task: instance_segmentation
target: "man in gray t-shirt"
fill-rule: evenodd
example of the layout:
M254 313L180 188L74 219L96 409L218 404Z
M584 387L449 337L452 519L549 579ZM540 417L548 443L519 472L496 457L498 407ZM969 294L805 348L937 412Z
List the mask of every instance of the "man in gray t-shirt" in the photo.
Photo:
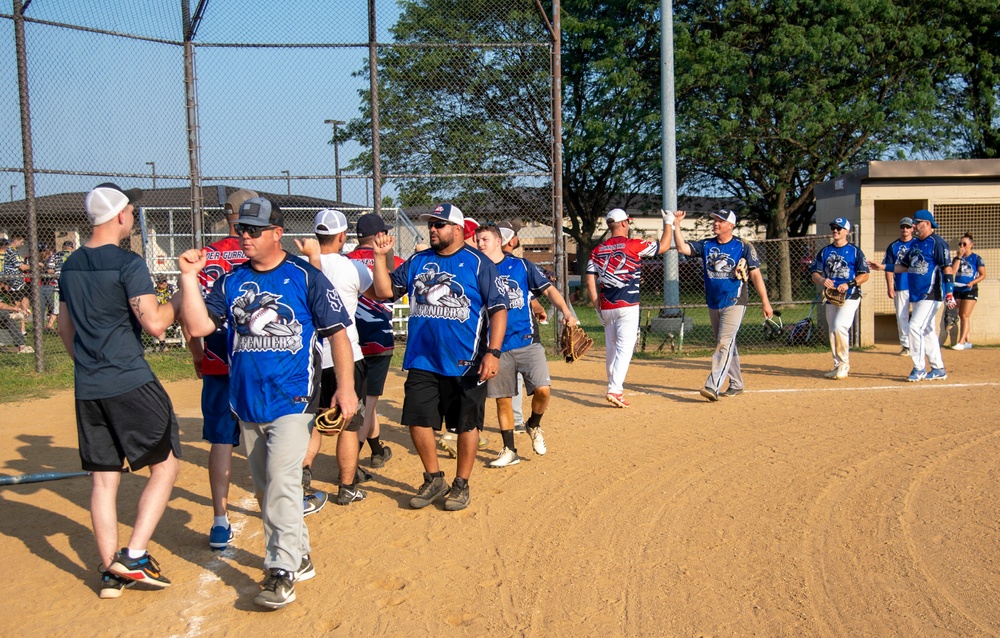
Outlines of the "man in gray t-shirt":
M180 451L178 425L168 396L143 358L141 331L159 335L174 322L179 303L158 305L147 266L140 256L121 250L119 243L130 236L135 219L134 204L143 195L139 189L125 191L113 184L102 184L86 194L85 209L94 229L90 240L64 262L59 282L62 296L58 321L60 335L75 367L75 398L80 456L83 468L93 474L91 505L95 536L101 559L100 598L117 598L133 580L161 588L171 584L145 549L165 508L178 473ZM116 500L121 472L126 465L133 471L149 466L151 476L139 500L139 511L128 545L119 550Z

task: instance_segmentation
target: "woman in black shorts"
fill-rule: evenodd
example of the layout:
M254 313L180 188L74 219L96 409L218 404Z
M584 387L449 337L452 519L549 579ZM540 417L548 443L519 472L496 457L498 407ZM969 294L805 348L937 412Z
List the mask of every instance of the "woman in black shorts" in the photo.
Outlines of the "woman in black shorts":
M955 280L954 295L958 303L958 312L960 321L959 332L959 337L952 348L956 350L972 349L972 345L969 339L971 324L971 314L978 298L978 282L985 279L986 273L985 263L980 256L972 252L973 248L973 236L969 233L965 233L959 241L957 253L952 264Z

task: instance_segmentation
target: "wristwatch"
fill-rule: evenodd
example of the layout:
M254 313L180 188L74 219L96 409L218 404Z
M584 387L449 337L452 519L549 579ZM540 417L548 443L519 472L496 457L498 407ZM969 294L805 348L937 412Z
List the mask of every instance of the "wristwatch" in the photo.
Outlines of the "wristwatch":
M498 349L493 349L491 348L486 350L487 353L491 354L498 359L499 359L501 355L501 351Z

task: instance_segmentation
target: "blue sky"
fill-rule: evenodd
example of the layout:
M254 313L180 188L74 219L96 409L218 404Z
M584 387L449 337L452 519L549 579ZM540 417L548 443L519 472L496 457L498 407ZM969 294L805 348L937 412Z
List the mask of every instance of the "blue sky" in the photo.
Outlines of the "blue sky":
M368 48L214 48L207 43L365 44L368 30L367 0L295 0L278 3L250 3L238 0L210 0L198 34L196 59L200 113L202 174L208 176L274 176L278 181L225 181L270 192L285 192L284 169L295 175L333 174L332 128L323 120L355 118L362 107L358 91L367 88L367 80L351 75L367 63ZM159 187L185 185L184 181L165 178L188 174L182 48L177 45L133 40L30 23L26 25L35 168L102 172L148 174L155 161ZM33 0L27 12L28 17L176 41L181 39L180 1ZM10 116L0 121L0 167L21 166L21 151L12 21L0 19L0 105ZM98 177L41 176L36 179L37 195L90 188ZM377 1L379 41L389 41L389 29L399 12L394 0ZM334 198L334 181L292 181L292 193ZM364 204L363 180L343 180L344 199ZM341 144L340 163L343 167L360 149L353 142ZM15 198L24 197L20 174L5 173L2 177L15 186ZM121 185L151 187L150 178L118 177ZM13 11L8 1L2 12ZM383 192L392 194L391 184Z

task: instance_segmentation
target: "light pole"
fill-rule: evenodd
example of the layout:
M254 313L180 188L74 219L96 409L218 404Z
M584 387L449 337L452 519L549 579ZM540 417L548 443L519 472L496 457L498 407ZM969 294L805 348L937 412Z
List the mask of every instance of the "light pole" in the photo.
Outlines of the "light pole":
M342 188L339 164L339 146L338 125L346 125L345 121L329 119L324 121L325 124L332 124L333 128L333 138L332 142L334 146L335 154L336 197L337 201L342 203Z
M155 161L151 161L144 164L152 166L152 187L155 191L156 187L156 165Z
M287 193L290 197L291 193L290 186L290 172L287 170L282 170L284 171L279 171L286 176L287 186Z
M12 202L14 201L14 197L13 192L16 187L15 185L10 185L10 201Z

